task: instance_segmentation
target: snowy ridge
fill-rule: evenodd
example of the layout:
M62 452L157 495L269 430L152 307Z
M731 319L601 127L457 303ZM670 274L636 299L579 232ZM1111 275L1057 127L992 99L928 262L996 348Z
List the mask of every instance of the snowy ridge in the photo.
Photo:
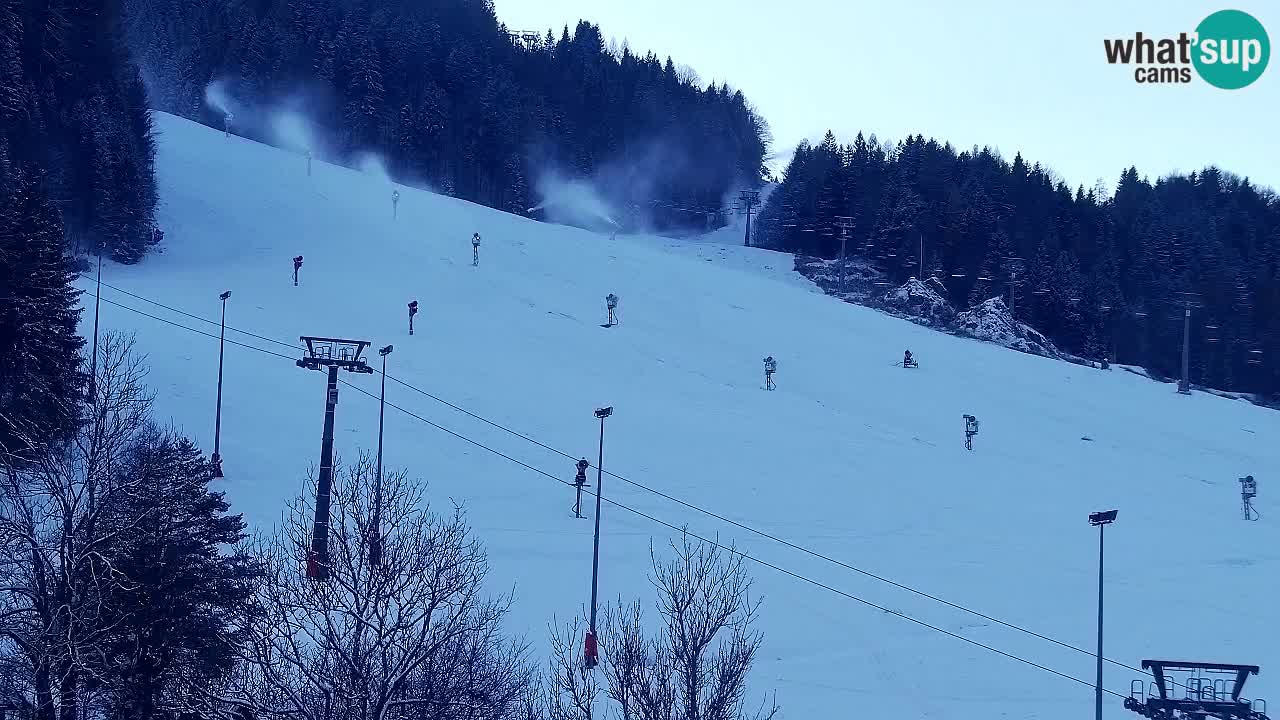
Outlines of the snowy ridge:
M605 434L605 469L842 561L1088 650L1095 635L1097 533L1085 520L1091 511L1119 507L1119 521L1107 531L1107 655L1131 665L1161 656L1260 664L1250 694L1280 699L1279 525L1280 413L1200 393L1185 397L1137 375L1057 362L951 336L822 294L792 270L791 257L737 245L609 235L543 224L402 186L396 220L385 180L317 162L310 178L301 157L157 114L159 183L167 248L136 267L106 266L104 282L215 321L219 293L230 288L229 325L292 344L303 334L344 336L395 345L388 371L394 377L571 456L595 455L598 427L592 409L614 405ZM900 717L1074 720L1092 711L1093 657L976 618L797 551L606 475L605 498L722 541L805 578L1075 677L1080 684L982 649L760 565L753 566L765 640L751 687L753 698L775 689L785 718ZM571 519L572 491L483 447L569 482L574 462L390 381L387 401L457 434L450 435L388 407L386 463L426 478L436 507L462 502L492 561L492 590L516 592L511 629L545 651L547 622L582 611L590 589L591 522ZM274 523L319 453L324 377L276 357L228 345L221 431L228 499L252 524ZM157 408L211 450L218 341L180 328L218 329L106 289L103 328L134 331L149 358ZM601 551L601 597L651 600L646 578L650 542L661 548L670 530L606 504ZM377 444L377 376L343 376L374 399L343 386L337 410L337 451L348 456ZM995 305L972 321L972 332L1014 342L1039 343L1004 323ZM1238 476L1258 477L1260 522L1240 520ZM1123 696L1140 672L1108 665L1103 684ZM777 392L764 393L761 357L778 358ZM965 412L982 420L972 454L962 447ZM621 324L603 330L605 294L617 293ZM420 301L414 337L407 337L405 302ZM292 287L290 257L305 255L300 287ZM289 354L290 350L229 331L228 338ZM894 367L906 347L921 361L918 370ZM471 233L483 235L479 267L471 267ZM170 325L122 309L107 300L164 318ZM1107 715L1121 717L1120 700L1107 696Z
M1060 358L1061 354L1049 340L1033 328L1014 319L1002 297L993 297L958 315L953 328L957 334L994 343L1026 353L1052 358Z
M955 310L945 298L945 289L936 278L931 278L927 281L921 281L913 277L901 286L888 292L880 298L880 303L886 308L933 327L945 327L955 316Z

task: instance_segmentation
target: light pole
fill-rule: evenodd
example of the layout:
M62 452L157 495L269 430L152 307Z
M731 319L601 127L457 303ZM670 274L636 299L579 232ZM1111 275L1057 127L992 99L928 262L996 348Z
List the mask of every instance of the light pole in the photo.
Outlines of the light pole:
M95 298L94 334L92 345L91 370L89 381L89 395L91 402L95 402L96 394L96 364L98 344L102 264L102 243L100 239L97 246L97 274Z
M231 296L231 291L225 291L219 296L222 302L217 391L217 397L215 421L215 435L214 448L211 460L214 478L223 478L220 450L220 434L223 376L223 366L224 354L226 302Z
M382 554L382 546L380 530L380 519L382 496L383 458L383 437L385 402L386 358L393 350L393 344L380 348L379 353L383 360L380 401L376 477L372 518L369 541L369 562L371 567L377 567L381 564Z
M1105 526L1114 522L1119 510L1111 510L1091 513L1089 517L1090 524L1099 527L1098 598L1098 628L1096 677L1095 690L1095 720L1101 720L1103 691L1102 683L1103 665L1103 600L1104 540Z
M599 452L597 467L598 474L596 492L596 505L594 525L594 535L591 602L586 655L585 660L589 667L594 667L598 661L596 653L596 628L598 584L598 568L602 495L604 420L613 413L612 406L595 410L595 416L600 419Z
M923 233L918 231L919 243L919 258L918 275L917 279L923 282L925 270L923 260L924 256L923 245Z

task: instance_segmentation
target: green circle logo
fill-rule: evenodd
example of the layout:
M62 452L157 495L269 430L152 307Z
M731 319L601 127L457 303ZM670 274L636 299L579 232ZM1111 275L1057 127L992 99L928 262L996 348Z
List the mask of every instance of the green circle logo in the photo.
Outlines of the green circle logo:
M1249 85L1260 77L1268 64L1270 52L1269 38L1261 23L1252 16L1239 10L1222 10L1209 15L1197 27L1198 38L1192 60L1198 73L1208 83L1221 89L1238 89Z

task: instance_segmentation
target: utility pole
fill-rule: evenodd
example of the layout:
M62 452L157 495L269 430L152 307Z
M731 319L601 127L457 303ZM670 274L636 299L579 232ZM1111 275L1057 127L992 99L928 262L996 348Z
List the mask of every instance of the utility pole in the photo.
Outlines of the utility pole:
M383 461L383 438L385 407L386 367L387 357L393 350L393 344L380 348L379 353L382 358L382 371L379 414L379 421L376 472L376 479L370 535L368 539L369 549L369 563L372 568L380 566L383 553L382 542L380 530L380 519L382 499Z
M220 452L220 432L223 378L223 362L224 358L226 301L231 297L231 291L226 291L219 296L222 302L217 393L215 424L215 433L214 448L211 460L214 478L220 478L224 477Z
M338 396L338 369L367 374L374 372L360 356L370 342L308 336L300 338L307 345L307 355L295 363L301 368L327 371L326 403L316 500L316 507L311 548L307 556L306 574L309 579L325 582L329 576L328 538L333 471L333 451L335 412Z
M743 190L738 197L745 213L746 221L744 245L750 248L751 244L751 218L754 208L759 202L759 191L751 190Z
M846 281L846 248L848 231L852 229L854 225L853 218L848 216L836 216L837 225L841 231L840 270L840 291L842 294L847 292Z
M612 414L614 408L610 407L595 410L595 416L600 419L599 452L597 467L596 508L595 512L594 529L591 600L587 647L588 651L585 658L589 667L594 667L598 661L595 654L597 634L596 630L598 585L598 569L602 496L604 420Z
M97 274L95 298L94 333L92 346L91 367L89 382L89 395L91 402L96 402L96 365L98 345L100 306L102 263L102 253L103 247L100 239L97 246Z
M1118 510L1090 513L1089 522L1099 528L1098 600L1098 624L1095 695L1095 720L1102 720L1102 711L1103 689L1102 683L1103 669L1103 616L1104 542L1105 525L1115 522Z

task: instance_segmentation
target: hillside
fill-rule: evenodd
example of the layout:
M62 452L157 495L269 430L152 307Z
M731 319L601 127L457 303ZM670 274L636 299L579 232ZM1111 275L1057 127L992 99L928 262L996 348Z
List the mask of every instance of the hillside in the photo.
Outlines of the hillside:
M302 158L165 115L156 115L163 252L136 266L107 265L104 283L216 321L221 291L233 290L226 317L233 327L292 343L301 335L347 336L395 346L390 375L553 448L594 458L598 428L592 409L614 405L605 436L605 469L848 563L1077 646L1091 648L1095 631L1097 534L1085 518L1094 509L1121 509L1107 537L1107 656L1133 665L1150 656L1261 664L1251 695L1280 697L1280 617L1275 604L1280 510L1269 472L1280 463L1280 413L1201 393L1189 397L1127 372L1101 372L940 333L823 295L793 272L791 256L737 246L597 234L532 221L403 186L396 220L385 181L318 162L309 178ZM1091 708L1093 690L764 567L756 566L765 642L752 693L776 690L785 717L1079 718ZM458 435L568 482L572 461L391 382L387 400L457 435L388 409L386 462L427 478L437 507L462 502L492 558L494 591L516 591L514 629L544 648L548 621L578 613L590 598L591 522L571 519L572 490ZM273 523L318 456L325 380L287 359L227 346L222 445L230 500L253 524ZM608 476L604 496L669 523L735 543L753 556L878 605L1092 683L1094 659L929 601L707 517ZM212 449L218 328L104 288L103 327L135 331L150 360L158 410ZM646 578L649 545L665 543L669 528L606 505L601 560L601 596L650 599ZM343 388L338 407L337 450L348 455L376 445L378 377L343 377L374 396ZM1258 476L1260 522L1240 520L1238 476ZM1105 686L1125 696L1137 672L1108 666ZM762 391L761 357L778 358L778 392ZM605 293L619 294L621 325L602 330ZM231 332L227 338L300 358L300 351ZM972 453L964 450L964 413L983 422ZM212 334L213 339L120 308L107 300ZM405 303L421 302L414 337L406 336ZM480 267L472 268L468 241L474 231L483 234ZM300 287L292 286L290 257L305 255ZM919 370L895 368L906 347L917 356ZM1108 697L1109 716L1122 716L1119 699Z

